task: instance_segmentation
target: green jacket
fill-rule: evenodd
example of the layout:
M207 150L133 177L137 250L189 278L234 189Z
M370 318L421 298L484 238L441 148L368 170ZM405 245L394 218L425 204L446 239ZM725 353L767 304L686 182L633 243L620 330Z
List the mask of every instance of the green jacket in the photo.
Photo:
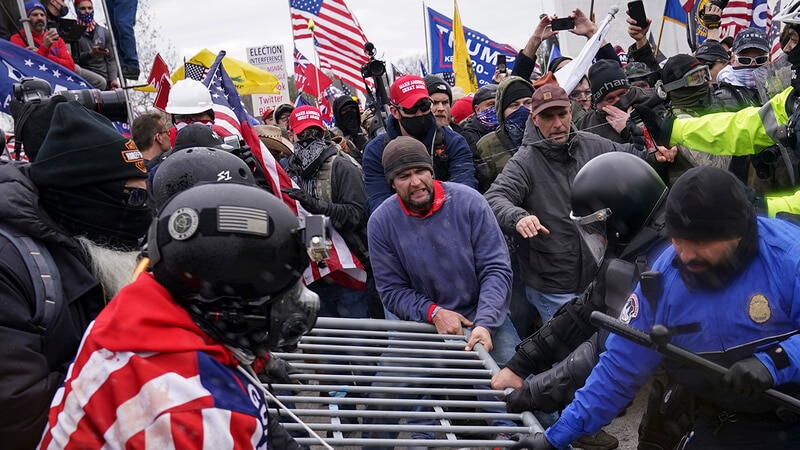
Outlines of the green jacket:
M735 112L716 113L694 118L685 118L675 119L669 141L670 146L681 144L687 147L716 155L726 155L739 156L755 154L776 143L777 126L788 124L790 116L788 109L794 98L794 89L790 87L774 97L767 103L760 107L748 107ZM768 213L772 218L778 212L800 213L800 191L787 195L767 196Z

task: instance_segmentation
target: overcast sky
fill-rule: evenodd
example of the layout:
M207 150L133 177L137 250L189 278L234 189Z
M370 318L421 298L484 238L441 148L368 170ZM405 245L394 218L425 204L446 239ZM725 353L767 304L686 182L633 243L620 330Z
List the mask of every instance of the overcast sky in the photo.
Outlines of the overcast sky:
M223 49L233 58L246 60L245 48L270 44L283 44L291 60L292 37L288 0L190 0L151 0L151 9L159 23L160 32L175 45L180 57L190 57L205 47L215 53ZM408 56L425 55L426 49L423 1L418 0L345 0L360 23L367 38L375 44L379 57L394 60ZM509 44L518 49L524 45L536 24L540 13L553 11L553 0L459 0L459 9L464 25L485 34L494 40ZM453 0L426 0L425 5L449 17L453 16ZM309 42L298 41L298 47L309 59L313 58L313 48Z

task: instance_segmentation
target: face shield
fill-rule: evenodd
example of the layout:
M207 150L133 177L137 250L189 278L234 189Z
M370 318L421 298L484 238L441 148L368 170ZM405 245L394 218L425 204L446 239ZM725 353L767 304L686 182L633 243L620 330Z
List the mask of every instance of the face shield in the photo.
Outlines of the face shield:
M581 238L598 266L602 264L608 245L608 241L606 232L607 226L607 220L611 213L610 208L606 208L597 211L589 215L577 217L570 211L570 218L575 224Z
M294 350L302 337L312 329L316 322L320 305L320 301L318 295L304 286L301 279L294 286L271 302L271 311L268 346L271 351L286 352Z

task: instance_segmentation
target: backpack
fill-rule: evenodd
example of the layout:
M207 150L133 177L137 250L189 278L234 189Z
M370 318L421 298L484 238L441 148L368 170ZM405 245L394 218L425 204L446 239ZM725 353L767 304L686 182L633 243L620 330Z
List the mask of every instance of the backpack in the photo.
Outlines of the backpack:
M35 294L35 308L32 322L44 333L48 332L53 324L57 312L64 302L62 285L58 269L52 256L45 246L37 240L21 232L11 225L0 222L0 235L6 238L16 249L21 256L26 266L27 271L30 275Z
M363 170L360 164L337 144L336 143L337 152L330 156L323 162L318 171L316 179L316 187L318 198L323 201L330 202L332 201L332 191L331 174L334 160L338 157L344 157L354 165L358 169L363 181Z

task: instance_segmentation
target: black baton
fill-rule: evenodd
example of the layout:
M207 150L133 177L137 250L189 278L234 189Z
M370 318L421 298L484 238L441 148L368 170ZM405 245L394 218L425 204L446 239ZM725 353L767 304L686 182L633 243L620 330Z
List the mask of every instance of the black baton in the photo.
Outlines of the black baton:
M651 335L633 327L619 320L599 311L592 311L590 318L591 322L600 327L642 346L646 347L682 364L723 377L728 370L724 367L668 342L656 342ZM770 388L762 392L766 399L777 406L780 406L800 414L800 400L782 392Z

